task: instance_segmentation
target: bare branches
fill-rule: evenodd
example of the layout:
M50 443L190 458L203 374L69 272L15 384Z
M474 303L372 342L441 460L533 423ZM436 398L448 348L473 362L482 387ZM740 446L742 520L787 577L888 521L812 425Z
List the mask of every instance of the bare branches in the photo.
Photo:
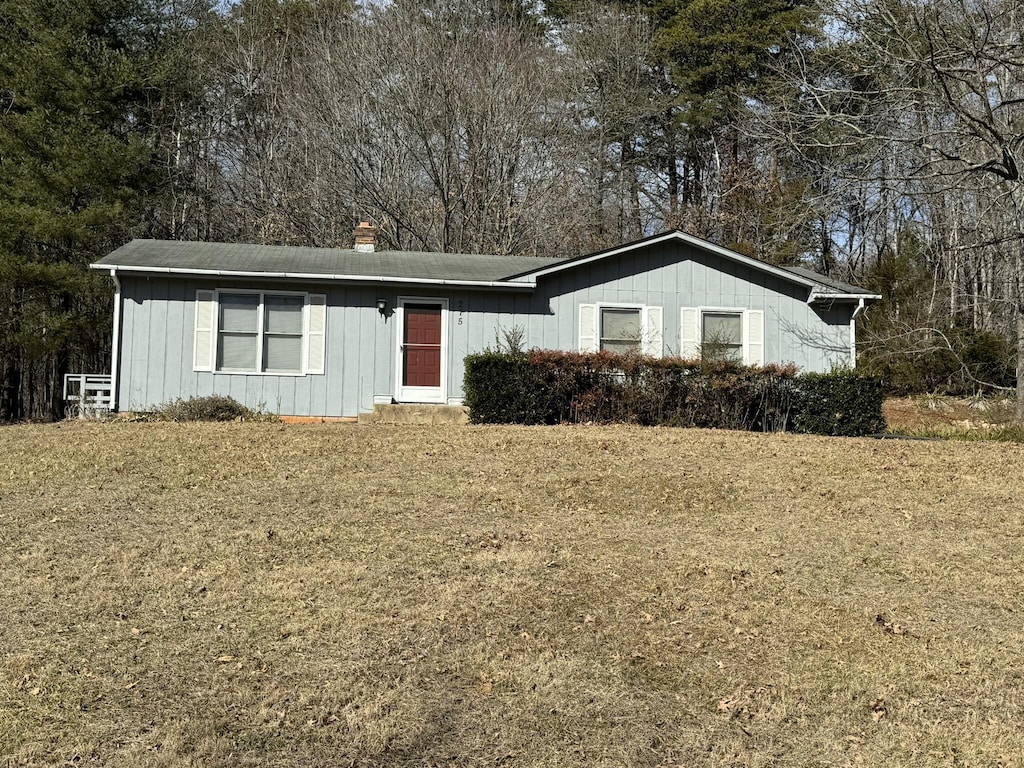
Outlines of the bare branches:
M896 283L883 283L890 315L889 329L904 328L900 333L883 333L884 342L874 348L894 350L925 338L951 348L946 329L961 326L1017 337L1024 296L1024 190L1020 178L1024 137L1024 42L1018 5L1010 0L834 0L828 9L825 28L834 32L829 41L803 58L791 60L776 90L764 102L761 126L767 141L818 169L825 176L823 208L831 212L833 227L845 218L851 227L836 238L849 263L873 264L874 273L887 282L918 264L933 279L930 297L903 293ZM1024 338L1017 343L1024 361Z
M965 342L945 329L932 326L910 326L906 324L896 324L884 334L874 334L867 341L868 348L872 350L875 360L880 361L899 357L920 359L936 353L944 353L955 362L955 371L951 374L972 385L974 389L1007 392L1013 392L1015 387L1003 385L980 376L976 366L970 364Z
M472 252L535 253L548 236L542 223L568 211L569 202L561 185L563 169L556 155L564 135L562 117L555 109L559 70L550 50L532 25L481 13L480 4L467 0L451 3L422 4L407 0L376 9L339 36L323 36L314 41L305 73L302 112L324 141L322 150L349 169L354 203L377 217L384 239L396 247Z

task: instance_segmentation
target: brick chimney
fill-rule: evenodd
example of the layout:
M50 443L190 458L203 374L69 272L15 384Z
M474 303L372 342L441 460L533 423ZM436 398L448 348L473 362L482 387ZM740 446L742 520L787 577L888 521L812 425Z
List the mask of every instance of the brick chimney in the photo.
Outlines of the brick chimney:
M356 251L371 253L375 251L377 235L377 228L367 221L361 221L354 231L354 242Z

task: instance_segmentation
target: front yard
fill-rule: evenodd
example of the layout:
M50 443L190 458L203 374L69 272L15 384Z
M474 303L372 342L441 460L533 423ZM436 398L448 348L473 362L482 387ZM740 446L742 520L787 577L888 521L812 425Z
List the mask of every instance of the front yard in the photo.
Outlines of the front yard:
M0 647L0 765L259 766L515 766L1022 765L1024 590L1024 447L1012 444L861 440L628 427L367 427L348 425L66 423L0 428L0 611L6 619Z

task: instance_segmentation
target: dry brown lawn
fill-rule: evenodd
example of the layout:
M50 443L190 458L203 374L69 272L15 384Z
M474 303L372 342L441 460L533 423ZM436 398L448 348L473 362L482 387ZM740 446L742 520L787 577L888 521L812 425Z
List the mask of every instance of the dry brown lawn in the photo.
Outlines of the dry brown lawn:
M0 428L0 765L223 766L1024 766L1024 540L1024 445L858 440L667 429L208 425L110 423Z

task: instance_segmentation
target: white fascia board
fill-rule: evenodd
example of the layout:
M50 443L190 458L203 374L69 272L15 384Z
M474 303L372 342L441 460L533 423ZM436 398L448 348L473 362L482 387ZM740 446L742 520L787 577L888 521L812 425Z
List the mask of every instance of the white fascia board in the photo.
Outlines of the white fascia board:
M536 279L543 276L633 251L673 240L681 241L698 249L713 253L738 263L776 276L787 281L814 289L820 285L811 280L771 265L743 255L728 249L681 232L675 231L581 258L526 273L517 279Z
M391 283L461 287L503 288L513 290L531 290L536 287L536 281L523 282L501 281L484 281L399 277L378 275L349 275L314 273L270 272L258 272L231 270L209 270L189 268L153 267L101 264L90 264L90 268L112 271L119 271L124 274L167 274L204 277L226 277L258 280L275 279L282 279L324 282L346 282Z
M818 292L813 292L806 303L825 302L836 300L850 300L854 301L859 300L869 301L874 300L881 300L882 296L878 294L864 293L840 293Z

